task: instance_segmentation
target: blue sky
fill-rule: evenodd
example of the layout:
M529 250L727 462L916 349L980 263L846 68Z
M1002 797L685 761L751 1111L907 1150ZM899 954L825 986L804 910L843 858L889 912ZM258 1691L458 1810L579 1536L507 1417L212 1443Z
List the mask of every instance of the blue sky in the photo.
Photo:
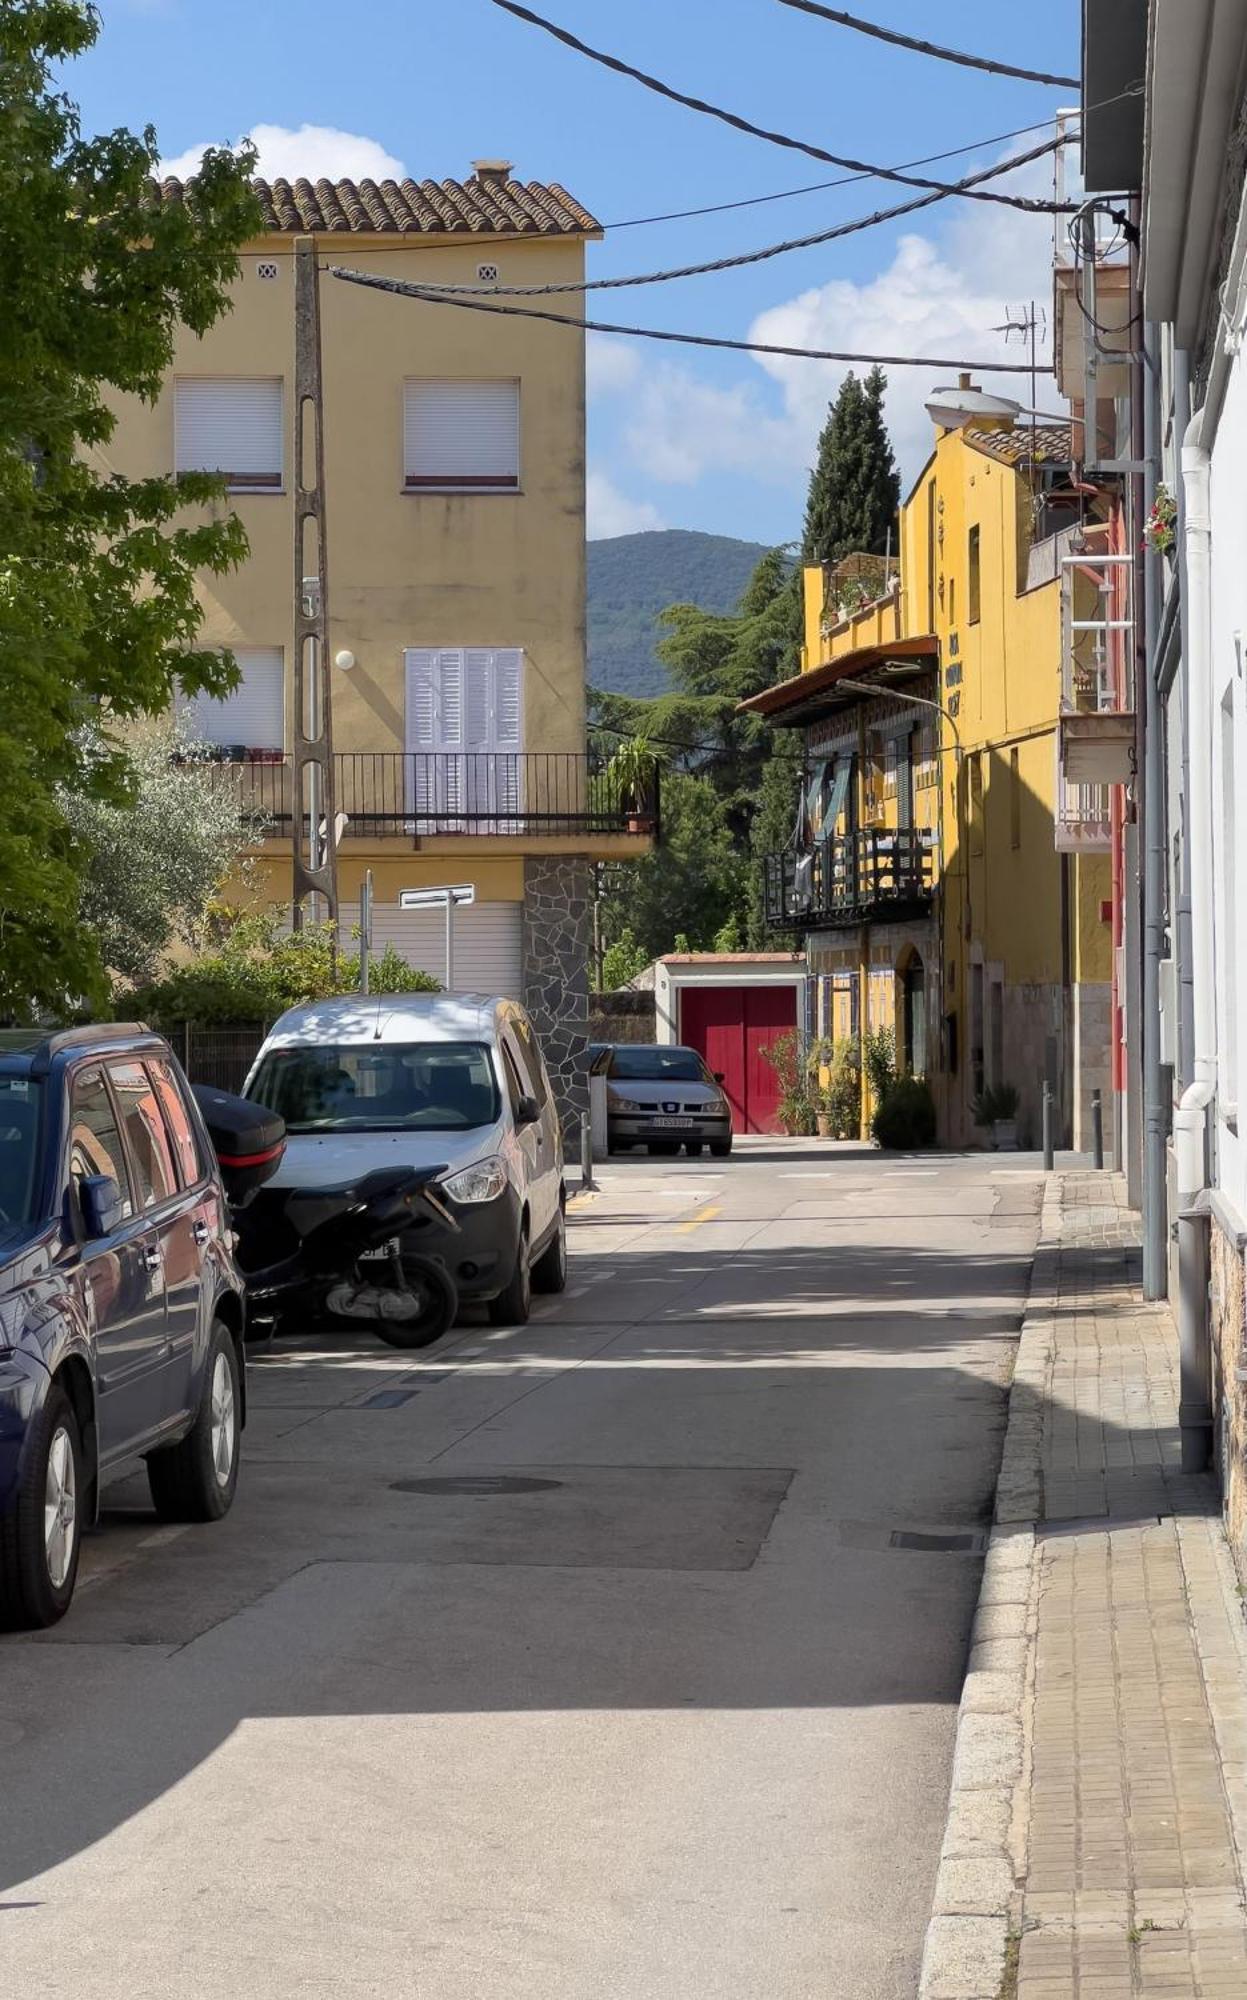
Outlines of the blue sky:
M480 0L226 0L105 0L99 44L65 79L91 129L154 123L166 159L262 127L263 171L463 177L475 156L506 156L520 177L561 181L608 225L833 179L837 170L724 128L610 74ZM765 0L534 0L539 12L676 85L835 152L892 165L1049 119L1072 93L968 71L887 46ZM733 273L589 297L594 317L803 345L991 360L1007 350L997 326L1033 297L1047 305L1051 224L980 204L952 200L904 222ZM778 542L797 533L818 426L843 370L602 338L591 340L590 534L677 525ZM589 252L592 275L614 275L698 262L828 227L904 198L903 191L871 179L731 213L615 230ZM1037 69L1077 73L1079 0L1011 10L983 0L861 0L856 12L914 34ZM930 435L921 400L948 370L894 371L887 408L904 474L916 473ZM1036 142L1043 133L979 148L935 171L953 178ZM1050 193L1051 168L1044 162L1016 178L1027 192ZM989 385L1030 398L1027 379Z

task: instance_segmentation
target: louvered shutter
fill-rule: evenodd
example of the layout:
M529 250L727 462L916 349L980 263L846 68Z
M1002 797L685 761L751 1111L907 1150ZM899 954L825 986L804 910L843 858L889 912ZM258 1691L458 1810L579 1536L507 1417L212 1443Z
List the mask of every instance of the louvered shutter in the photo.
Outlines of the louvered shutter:
M180 377L174 383L175 467L178 471L198 470L225 473L231 486L244 489L277 490L282 487L283 455L282 379Z
M409 488L515 489L519 482L519 381L511 379L490 381L419 380L404 384L404 484Z
M477 902L454 913L454 968L456 989L522 1000L522 905L515 902ZM372 947L375 962L391 943L411 966L442 980L445 972L445 917L441 911L402 911L394 905L373 904ZM360 921L358 903L340 904L340 923L343 939L349 939Z
M195 739L208 743L250 750L281 751L284 746L284 654L279 648L234 648L241 675L240 685L221 701L204 694L182 704L184 726Z

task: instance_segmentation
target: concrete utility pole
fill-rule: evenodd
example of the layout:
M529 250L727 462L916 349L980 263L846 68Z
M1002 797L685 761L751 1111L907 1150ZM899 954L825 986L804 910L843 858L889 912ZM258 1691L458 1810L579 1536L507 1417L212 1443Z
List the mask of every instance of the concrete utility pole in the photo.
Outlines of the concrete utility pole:
M294 553L294 712L295 744L292 811L293 841L293 923L301 929L306 898L324 896L329 920L336 928L338 909L328 610L322 378L318 269L314 239L300 236L295 243Z

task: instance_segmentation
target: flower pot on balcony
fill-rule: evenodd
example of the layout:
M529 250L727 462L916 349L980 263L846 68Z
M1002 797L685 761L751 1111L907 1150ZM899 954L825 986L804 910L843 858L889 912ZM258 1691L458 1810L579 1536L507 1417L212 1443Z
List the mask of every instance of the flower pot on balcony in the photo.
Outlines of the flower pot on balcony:
M653 816L640 812L629 812L627 819L627 830L629 834L649 834L653 832L654 825Z

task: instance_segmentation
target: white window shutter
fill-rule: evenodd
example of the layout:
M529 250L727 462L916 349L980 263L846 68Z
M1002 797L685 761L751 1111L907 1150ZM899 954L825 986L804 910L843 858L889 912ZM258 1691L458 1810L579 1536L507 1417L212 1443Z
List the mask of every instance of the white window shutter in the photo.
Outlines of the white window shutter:
M519 483L519 380L456 381L444 380L411 380L404 384L404 475L407 488L516 489Z
M186 729L195 739L208 743L254 750L281 751L285 741L283 649L277 648L233 648L241 676L240 685L221 701L204 694L184 703L181 712Z
M283 485L283 385L280 378L178 377L174 384L175 467L176 471L208 471L226 474L231 485L244 489L277 490Z
M465 699L465 654L463 649L444 649L439 653L441 707L439 748L450 750L463 747L465 739L464 721Z
M438 654L433 649L412 649L406 650L406 746L409 752L433 751L440 747L440 663Z
M494 654L488 649L467 649L465 653L465 722L464 745L469 751L482 752L493 749L494 683Z
M495 747L501 750L519 750L522 745L522 688L523 652L517 649L498 650L495 656L494 737Z

